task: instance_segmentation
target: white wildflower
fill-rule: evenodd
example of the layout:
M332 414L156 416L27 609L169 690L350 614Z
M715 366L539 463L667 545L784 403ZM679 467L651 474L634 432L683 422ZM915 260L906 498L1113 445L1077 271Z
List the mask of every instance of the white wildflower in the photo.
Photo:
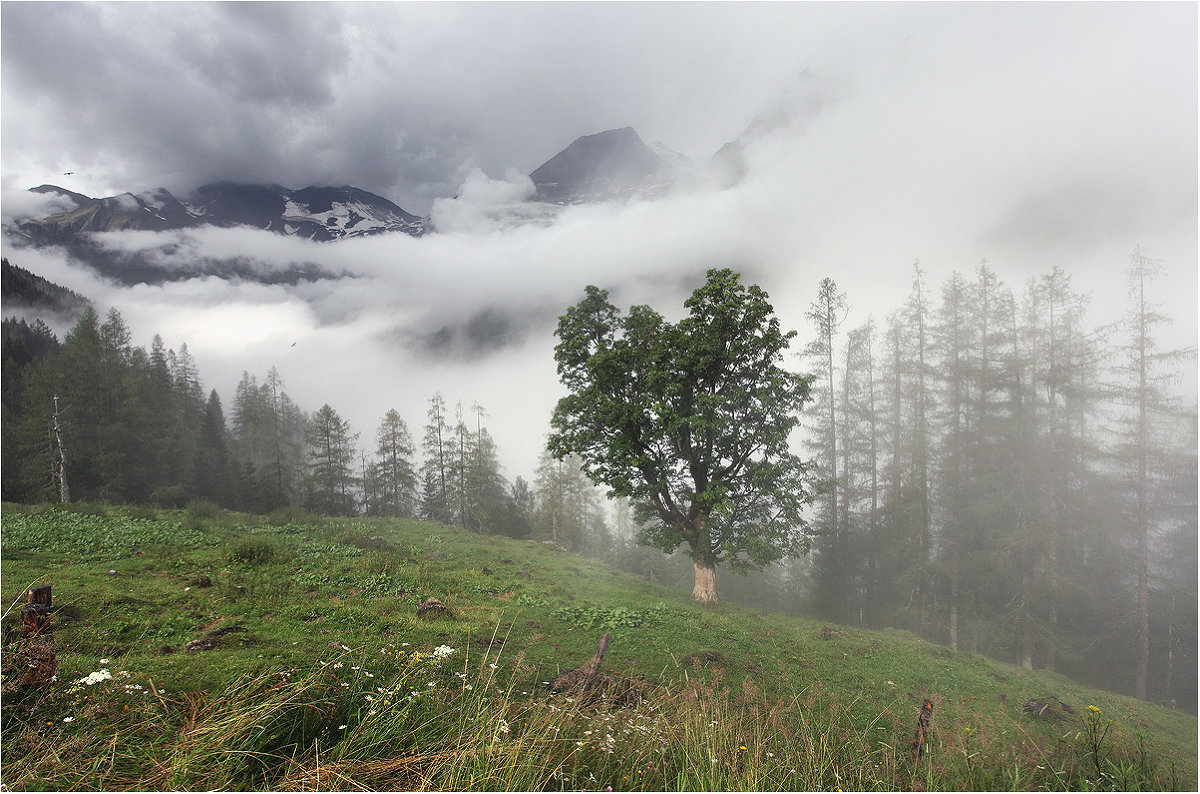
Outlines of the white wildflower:
M101 670L93 672L87 676L78 680L76 683L83 684L89 686L113 678L107 669L101 669Z
M447 645L443 644L434 649L433 654L434 657L439 659L448 657L454 653L455 649Z

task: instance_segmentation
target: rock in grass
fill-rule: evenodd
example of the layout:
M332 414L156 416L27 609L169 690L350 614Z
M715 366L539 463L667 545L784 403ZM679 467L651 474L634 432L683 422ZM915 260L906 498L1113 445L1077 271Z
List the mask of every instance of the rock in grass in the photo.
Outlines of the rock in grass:
M724 663L725 659L719 652L708 650L686 657L683 661L684 665L700 666L700 662L709 663Z
M448 609L439 599L430 597L424 600L417 608L416 615L423 618L445 617L453 617Z
M1074 715L1075 711L1070 706L1054 696L1050 696L1043 699L1031 699L1024 704L1023 711L1036 717L1040 717L1053 721L1065 721Z

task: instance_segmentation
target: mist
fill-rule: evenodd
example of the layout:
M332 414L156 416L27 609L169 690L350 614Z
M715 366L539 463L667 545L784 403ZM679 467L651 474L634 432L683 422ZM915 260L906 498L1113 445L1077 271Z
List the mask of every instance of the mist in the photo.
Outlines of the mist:
M801 5L670 7L548 5L536 7L405 4L151 7L135 23L124 4L5 6L3 211L6 221L46 210L26 189L46 181L97 195L165 186L182 190L219 177L287 184L356 184L431 217L437 232L418 239L398 235L313 243L249 229L96 235L109 250L142 253L168 268L235 259L265 273L311 264L332 277L273 286L207 277L125 288L102 279L60 251L4 248L11 261L122 313L141 346L160 333L170 347L188 343L205 383L227 399L241 375L277 367L290 394L308 410L329 402L366 438L392 406L418 427L431 393L486 406L508 477L532 471L559 391L552 355L555 319L593 283L609 290L617 306L647 302L671 317L710 267L732 267L768 291L785 327L810 335L804 316L821 278L832 275L847 294L854 319L882 318L907 291L916 259L933 285L986 259L1010 287L1060 266L1092 297L1091 317L1098 326L1126 310L1124 271L1137 244L1164 263L1169 275L1158 287L1178 347L1196 337L1196 142L1195 9L1176 5ZM652 140L701 160L740 135L746 169L738 182L695 179L662 199L563 207L531 203L528 172L581 135L628 124ZM83 48L51 70L38 47L52 35ZM104 64L97 75L79 66L89 51ZM103 59L102 46L128 55Z

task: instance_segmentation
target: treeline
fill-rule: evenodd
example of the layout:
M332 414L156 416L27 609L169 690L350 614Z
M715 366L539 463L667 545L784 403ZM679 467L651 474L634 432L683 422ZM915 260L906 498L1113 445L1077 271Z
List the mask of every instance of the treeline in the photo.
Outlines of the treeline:
M722 594L733 600L871 628L897 627L952 647L1060 672L1098 686L1195 710L1197 698L1197 427L1195 403L1184 404L1175 380L1195 351L1161 350L1160 335L1168 321L1147 298L1159 267L1138 251L1131 261L1129 313L1122 321L1098 328L1087 325L1087 300L1058 268L1013 292L985 262L969 276L954 274L934 292L916 265L911 293L884 321L846 327L850 301L826 278L807 314L812 326L800 367L812 373L814 400L803 419L815 471L826 485L811 511L812 555L749 577L725 577ZM605 559L659 582L690 588L691 560L640 546L628 503L607 503L575 462L542 455L533 481L504 478L482 405L451 405L434 393L415 432L396 410L388 410L365 440L328 404L309 414L291 399L277 370L242 377L227 411L216 391L205 392L187 345L170 351L157 336L149 352L134 346L118 311L101 318L89 307L61 343L45 324L3 321L3 499L20 502L79 500L180 505L196 499L258 514L292 506L326 514L413 517L550 543Z
M129 330L115 308L102 319L89 306L61 343L44 322L7 319L3 322L3 499L16 502L81 501L179 506L200 499L226 508L261 513L293 507L323 514L409 517L435 520L481 532L547 540L568 549L596 554L611 541L601 495L574 462L543 457L532 484L518 476L510 482L502 475L495 443L484 422L487 414L477 403L467 412L459 402L451 411L440 393L430 397L419 444L397 410L386 410L372 436L365 440L327 403L310 414L293 401L274 367L262 379L244 372L228 410L215 389L205 393L195 360L185 344L173 351L156 335L149 351L131 344Z
M1056 671L1140 697L1196 705L1197 553L1196 409L1172 390L1181 363L1196 351L1162 351L1159 336L1167 320L1147 298L1158 266L1138 250L1131 259L1129 316L1101 329L1085 325L1086 299L1061 269L1031 280L1018 296L983 262L970 277L954 273L935 294L916 265L910 295L886 320L844 329L849 303L834 281L825 279L808 313L814 331L804 359L812 367L815 399L808 440L826 487L813 516L814 554L801 571L812 609L829 620L870 627L900 627L949 646Z

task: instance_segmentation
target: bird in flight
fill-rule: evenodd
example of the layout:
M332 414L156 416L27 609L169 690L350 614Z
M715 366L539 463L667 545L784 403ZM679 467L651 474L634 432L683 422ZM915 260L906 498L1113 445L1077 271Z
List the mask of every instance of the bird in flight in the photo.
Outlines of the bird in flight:
M64 172L63 175L72 175L77 172L71 171L67 172Z

